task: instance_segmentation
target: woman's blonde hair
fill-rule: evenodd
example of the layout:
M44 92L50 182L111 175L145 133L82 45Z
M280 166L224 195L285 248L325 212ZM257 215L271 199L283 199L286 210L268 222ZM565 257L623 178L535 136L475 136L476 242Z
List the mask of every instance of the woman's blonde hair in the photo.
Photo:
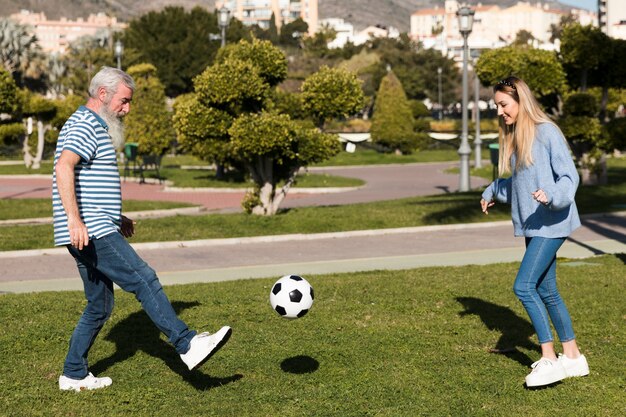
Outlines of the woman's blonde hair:
M506 125L503 118L499 117L499 174L502 175L511 172L511 155L516 154L516 169L533 165L532 147L535 136L536 125L542 123L553 123L543 111L526 83L519 78L511 76L497 83L494 87L494 93L501 92L508 95L516 101L519 107L516 122L511 125Z

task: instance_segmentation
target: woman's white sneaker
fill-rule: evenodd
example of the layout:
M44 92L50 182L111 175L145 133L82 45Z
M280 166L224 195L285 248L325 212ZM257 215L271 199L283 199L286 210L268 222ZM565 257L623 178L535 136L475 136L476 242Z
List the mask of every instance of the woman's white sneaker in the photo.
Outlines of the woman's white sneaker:
M567 376L566 372L561 362L557 360L553 360L546 358L542 358L531 365L532 371L525 379L527 387L535 387L547 385L557 382L566 378Z
M59 376L59 386L60 390L72 390L76 391L91 390L102 388L112 385L112 379L108 377L103 377L99 378L95 377L91 372L84 378L79 380L70 378L63 375Z
M576 377L585 376L589 375L589 368L588 363L585 356L581 354L578 358L572 359L569 358L563 354L559 354L558 360L562 365L565 370L568 377Z

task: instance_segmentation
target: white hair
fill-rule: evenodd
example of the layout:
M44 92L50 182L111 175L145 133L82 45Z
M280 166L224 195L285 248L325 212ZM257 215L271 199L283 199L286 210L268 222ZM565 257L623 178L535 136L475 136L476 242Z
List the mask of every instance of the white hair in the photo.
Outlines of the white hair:
M102 68L92 79L89 86L88 93L91 98L96 98L98 94L98 90L101 88L105 88L107 94L114 94L121 82L134 92L135 88L135 84L133 78L122 70L111 67L103 66Z

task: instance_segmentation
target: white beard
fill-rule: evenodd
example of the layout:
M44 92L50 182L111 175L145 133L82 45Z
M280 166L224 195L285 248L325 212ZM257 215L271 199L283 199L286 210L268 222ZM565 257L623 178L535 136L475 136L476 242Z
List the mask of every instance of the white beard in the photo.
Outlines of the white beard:
M115 149L119 150L123 147L125 142L124 133L124 127L122 121L122 119L112 112L111 113L105 105L101 110L100 115L108 126L108 132L111 138L112 144Z

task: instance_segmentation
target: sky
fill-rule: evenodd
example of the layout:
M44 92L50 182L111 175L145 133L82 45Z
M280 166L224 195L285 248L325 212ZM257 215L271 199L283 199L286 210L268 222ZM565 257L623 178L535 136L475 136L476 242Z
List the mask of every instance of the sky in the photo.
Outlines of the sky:
M560 3L572 6L579 8L591 10L595 12L597 11L597 5L598 1L596 0L558 0Z

